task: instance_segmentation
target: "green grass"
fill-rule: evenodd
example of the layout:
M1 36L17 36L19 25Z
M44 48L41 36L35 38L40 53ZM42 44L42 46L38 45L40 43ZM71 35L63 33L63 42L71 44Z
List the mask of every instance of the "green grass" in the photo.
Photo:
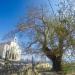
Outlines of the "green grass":
M63 67L63 71L66 73L70 73L75 72L75 63L70 63L72 64L64 64Z

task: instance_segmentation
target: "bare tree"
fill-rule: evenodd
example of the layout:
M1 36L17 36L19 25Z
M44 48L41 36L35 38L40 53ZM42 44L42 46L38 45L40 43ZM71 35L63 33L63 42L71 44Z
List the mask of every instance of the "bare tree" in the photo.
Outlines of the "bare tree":
M34 38L30 40L33 40L27 44L30 44L28 45L27 45L27 49L31 49L33 45L38 43L39 44L38 48L50 59L52 60L53 64L52 71L57 71L55 72L62 71L62 67L61 65L62 61L62 57L66 50L67 51L70 49L68 48L72 48L73 53L75 48L74 45L75 47L75 27L74 23L75 25L74 19L75 19L74 15L74 11L70 11L72 10L68 9L72 7L69 5L71 4L68 4L70 7L68 8L65 8L64 10L64 6L63 4L65 4L63 1L62 4L60 4L58 4L63 6L62 7L61 9L60 6L59 7L58 15L52 16L53 15L48 16L48 13L45 12L44 8L40 9L42 10L37 9L36 11L36 9L32 9L29 11L25 21L21 23L17 26L18 31L24 32L29 31L30 31L30 36L28 32L27 36L31 37L34 36ZM68 3L67 0L65 1ZM36 45L35 48L37 49ZM67 5L65 5L65 6L66 7ZM53 9L52 11L54 12Z

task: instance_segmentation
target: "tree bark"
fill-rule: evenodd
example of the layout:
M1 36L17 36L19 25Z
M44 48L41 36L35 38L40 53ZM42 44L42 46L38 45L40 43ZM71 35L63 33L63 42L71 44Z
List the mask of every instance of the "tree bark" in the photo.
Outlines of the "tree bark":
M55 71L57 72L62 71L61 61L61 57L59 55L58 57L50 58L52 61L52 69L50 70Z
M60 55L61 56L56 56L55 53L54 55L52 51L54 50L51 50L47 47L45 47L44 52L47 57L52 61L52 67L51 71L53 71L57 72L62 71L61 60L62 62L62 56ZM54 51L57 50L56 48Z

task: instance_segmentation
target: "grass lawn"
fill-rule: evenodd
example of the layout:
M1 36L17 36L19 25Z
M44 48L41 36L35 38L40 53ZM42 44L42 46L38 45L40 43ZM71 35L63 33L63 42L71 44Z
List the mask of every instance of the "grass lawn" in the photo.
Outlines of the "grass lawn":
M75 72L75 63L70 63L72 64L64 64L63 66L63 70L64 72L69 74L70 73Z

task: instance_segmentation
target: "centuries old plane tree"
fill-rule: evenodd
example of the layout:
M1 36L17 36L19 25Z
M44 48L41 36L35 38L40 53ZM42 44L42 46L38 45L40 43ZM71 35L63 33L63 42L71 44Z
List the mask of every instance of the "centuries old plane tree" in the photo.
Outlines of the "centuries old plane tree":
M30 30L32 31L32 35L31 33L30 38L33 34L34 35L34 39L32 39L32 41L28 43L30 45L27 48L33 47L31 46L34 44L37 44L37 42L40 46L39 47L42 52L44 52L45 55L51 60L53 64L52 71L56 71L57 72L62 70L61 61L62 63L62 57L65 52L68 51L69 48L71 48L74 54L75 44L75 35L74 37L75 31L75 21L74 21L75 19L74 12L71 7L69 3L68 6L69 7L66 7L67 5L66 6L64 2L61 3L63 4L60 4L62 8L62 10L59 5L59 10L58 13L54 14L54 16L49 15L48 16L49 12L47 14L44 10L44 8L43 8L40 10L33 9L28 12L28 16L25 18L28 20L26 20L22 23L19 25L18 26L18 30L21 31L26 32L24 31ZM36 49L36 45L35 46ZM66 1L67 3L67 0Z

